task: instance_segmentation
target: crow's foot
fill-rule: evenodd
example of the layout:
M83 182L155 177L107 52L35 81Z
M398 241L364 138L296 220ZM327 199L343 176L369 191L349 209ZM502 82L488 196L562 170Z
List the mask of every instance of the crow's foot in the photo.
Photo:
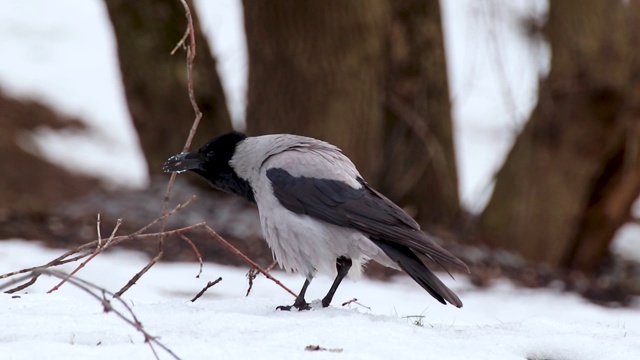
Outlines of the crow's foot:
M300 311L305 310L310 310L313 308L305 301L304 300L300 301L299 302L297 298L293 305L280 306L276 307L276 310L286 311L290 311L292 308L296 308Z

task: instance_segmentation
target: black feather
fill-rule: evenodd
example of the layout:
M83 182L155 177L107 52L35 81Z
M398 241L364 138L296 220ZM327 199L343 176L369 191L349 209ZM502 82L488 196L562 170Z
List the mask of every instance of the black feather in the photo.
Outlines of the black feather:
M400 268L404 271L415 281L437 300L445 305L447 302L457 307L462 307L462 303L458 296L436 277L434 273L430 271L418 257L407 247L383 240L372 238L370 239L384 251L386 255L399 265Z
M200 148L192 153L199 155L202 160L202 168L191 170L204 178L214 187L221 190L241 197L252 203L256 203L253 189L248 181L239 177L231 167L229 162L234 154L237 144L245 139L247 135L237 132L231 132L216 137Z
M448 271L445 265L452 265L464 271L469 271L465 264L433 241L432 237L421 231L419 225L400 208L384 196L368 186L362 179L358 179L362 187L356 189L341 181L306 177L295 177L282 168L272 168L267 170L266 174L272 184L274 195L285 208L297 214L304 214L329 223L357 230L365 234L408 274L435 298L442 303L448 302L458 307L462 306L460 299L437 278L420 259L418 254L431 259Z
M280 168L272 168L265 172L272 184L274 194L283 206L294 213L305 214L336 225L352 228L360 231L372 237L397 243L423 254L443 266L450 265L468 272L468 266L434 242L430 236L421 231L419 225L400 208L383 195L368 186L362 179L358 179L363 187L356 189L340 181L335 180L304 177L294 177L285 170Z

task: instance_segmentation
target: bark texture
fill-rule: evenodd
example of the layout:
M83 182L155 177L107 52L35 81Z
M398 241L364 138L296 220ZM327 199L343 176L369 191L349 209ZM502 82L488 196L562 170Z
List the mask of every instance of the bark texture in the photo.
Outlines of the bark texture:
M253 135L284 132L315 137L336 144L351 158L364 176L373 183L381 155L381 125L384 115L381 105L384 99L383 83L385 36L389 15L387 1L356 0L352 1L331 0L325 1L267 1L243 0L249 60L248 99L246 115L247 131Z
M388 34L388 68L386 74L386 120L384 132L385 149L383 171L379 174L381 181L381 190L391 198L412 212L418 222L429 229L436 227L453 227L459 218L460 213L456 164L453 141L451 111L439 1L435 0L400 0L391 2L393 9L393 16Z
M185 32L187 24L184 9L178 0L105 0L116 38L121 72L129 109L151 174L162 173L161 166L167 158L182 149L195 115L188 98L185 58L183 50L171 57L170 53ZM199 27L194 6L189 1L194 23L197 46L197 54L193 65L194 88L196 99L203 114L199 129L194 139L193 146L199 146L218 133L232 129L223 90L216 69L215 62L204 35Z
M547 29L552 51L551 73L540 85L538 105L514 145L497 177L494 193L478 224L480 233L490 243L520 252L526 259L590 271L595 269L606 254L607 246L618 227L628 219L631 205L640 192L640 164L638 123L640 115L640 80L638 10L637 2L612 2L605 0L567 0L551 2Z

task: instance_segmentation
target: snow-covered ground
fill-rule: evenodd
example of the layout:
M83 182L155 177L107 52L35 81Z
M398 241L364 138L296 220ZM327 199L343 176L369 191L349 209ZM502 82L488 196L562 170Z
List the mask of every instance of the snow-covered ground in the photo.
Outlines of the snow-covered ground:
M550 290L529 290L516 288L505 282L484 291L468 285L464 278L446 281L462 298L465 306L460 309L439 304L410 279L402 277L390 283L362 280L355 282L347 279L338 291L332 307L304 312L283 312L274 310L275 306L292 303L293 297L262 276L256 279L251 295L246 298L246 270L206 263L201 278L195 279L199 266L192 262L155 265L124 297L148 332L157 337L182 359L463 359L579 359L583 360L636 359L640 356L640 312L635 309L606 309L586 302L577 296ZM19 296L0 294L0 359L152 359L153 355L138 332L111 313L104 313L100 303L72 285L66 284L53 294L44 294L59 280L42 277L37 283ZM97 257L76 275L115 292L148 261L141 254L117 251ZM62 250L46 249L33 242L13 240L1 242L0 250L0 273L44 263L60 255ZM322 297L330 285L330 278L320 277L311 284L308 296L310 300ZM276 276L287 286L297 291L303 280L298 276L275 272ZM224 279L193 304L189 301L205 284L219 276ZM315 345L342 352L307 352L304 347ZM358 306L340 307L341 303L354 298L371 309ZM169 355L159 350L162 359L169 359ZM421 316L422 326L414 324Z
M157 336L181 358L280 359L318 358L377 359L640 359L640 312L636 309L607 309L592 305L573 295L550 290L519 289L505 282L484 290L471 287L464 278L445 279L466 303L462 309L439 305L410 280L402 277L391 283L345 281L331 308L299 313L275 312L274 306L292 302L292 297L267 280L259 276L251 296L245 298L245 270L207 264L202 279L195 279L197 264L157 264L124 297L150 334ZM42 129L31 135L28 140L49 147L49 157L76 170L103 176L116 185L141 186L147 181L142 158L130 121L119 76L114 41L104 7L100 0L0 0L0 88L11 95L37 98L64 113L89 121L90 134L57 133ZM468 208L479 212L491 190L491 178L535 101L537 76L546 71L548 55L544 45L525 41L513 14L539 14L545 11L545 1L448 0L442 2L456 130L461 197ZM0 293L0 359L140 359L153 357L139 333L112 314L104 314L99 303L68 283L54 294L44 294L56 281L43 278L18 297ZM239 0L197 1L196 6L219 62L218 66L236 123L241 124L247 66ZM77 275L115 292L147 262L140 254L118 251L99 256ZM33 242L12 240L0 242L0 273L44 263L63 251L46 249ZM314 280L308 298L321 298L331 282L328 278ZM225 279L194 303L187 301L209 281L221 276ZM296 275L277 274L295 292L303 281ZM625 229L626 252L638 238L638 229ZM317 345L342 352L305 352L307 345ZM372 309L339 304L354 297ZM423 327L413 324L422 315ZM161 358L170 358L160 350Z

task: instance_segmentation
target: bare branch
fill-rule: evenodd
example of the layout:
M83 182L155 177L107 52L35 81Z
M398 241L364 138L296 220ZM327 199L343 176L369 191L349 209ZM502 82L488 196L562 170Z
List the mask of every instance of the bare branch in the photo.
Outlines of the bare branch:
M253 282L259 273L256 267L251 267L247 273L246 276L248 280L249 285L245 296L249 296L253 286ZM271 264L265 269L266 272L270 272L277 263L277 261L273 260Z
M183 234L179 234L178 236L187 242L191 247L194 252L198 258L199 264L199 271L197 275L196 274L196 278L199 278L202 273L203 269L203 260L201 255L194 243L185 235Z
M195 119L184 147L182 151L188 151L200 121L202 114L195 99L195 96L193 86L193 62L197 53L195 33L191 12L186 0L180 0L184 8L187 21L187 31L184 35L189 34L190 44L186 46L187 54L187 70L188 92L189 98L195 114ZM179 43L184 43L186 39L185 35Z
M181 47L183 47L185 46L185 42L190 33L190 29L188 27L185 31L185 32L182 37L175 46L170 53L172 55L174 55L177 50Z
M119 290L115 295L120 296L125 292L145 273L162 258L164 239L170 232L164 232L166 218L188 205L196 198L195 195L184 203L177 206L170 212L167 212L170 193L176 175L174 172L172 175L165 194L163 206L163 215L151 223L139 230L131 236L141 236L139 234L145 231L156 223L160 222L160 232L155 234L159 235L158 244L158 252L154 258L140 271L130 279L128 283ZM204 226L204 223L200 224ZM199 255L199 252L195 252Z
M288 288L277 279L270 275L268 271L267 271L261 267L256 263L245 255L231 244L223 238L212 229L208 226L204 225L203 229L233 252L235 254L241 258L251 266L256 269L266 277L277 284L282 288L296 298L298 295Z
M41 274L45 274L62 279L67 279L67 281L85 292L99 301L102 305L105 312L111 312L143 334L145 342L148 343L157 360L159 358L153 346L155 344L161 348L175 359L180 359L173 351L159 341L157 337L153 336L146 331L137 317L129 305L123 300L104 288L89 282L70 275L60 271L47 269L40 272ZM111 305L110 300L106 299L105 293L111 296L117 301L127 310L131 318L126 316ZM101 295L96 294L92 289L99 291Z
M153 259L142 269L137 273L128 281L126 285L122 287L119 291L115 293L115 297L120 297L132 286L154 265L160 260L163 254L161 249ZM161 240L163 237L161 235Z
M8 278L20 274L62 265L71 262L79 260L91 255L94 252L88 252L84 254L77 254L87 249L92 248L99 243L95 240L81 245L64 253L58 257L45 264L7 273L0 275L0 279ZM204 225L206 223L200 223L187 227L170 231L143 235L140 235L153 225L170 216L189 205L197 197L193 196L188 200L176 206L173 210L163 215L131 235L113 237L114 245L123 241L153 238L162 235L171 235L196 229ZM79 255L70 258L74 253Z
M30 280L27 282L21 285L11 289L5 291L5 293L10 294L20 291L34 284L37 280L41 273L33 272Z
M76 261L93 254L92 252L79 255L65 260L65 258L91 247L95 246L97 244L97 240L82 245L72 250L70 250L53 260L45 264L7 273L0 275L0 279L8 278L20 274L46 269L68 263L72 261ZM173 230L163 232L147 234L134 234L119 236L115 236L111 242L111 246L132 240L141 240L156 239L161 236L169 236L183 233L204 227L207 224L203 222L189 226Z
M188 150L190 146L202 116L196 101L193 88L193 77L192 70L196 52L196 43L194 26L190 8L185 0L180 0L184 8L187 21L187 28L185 33L172 52L186 42L187 33L191 42L186 46L187 54L187 62L186 67L187 71L188 91L189 98L195 114L195 118L189 133L188 138L183 148L183 152ZM132 285L162 257L163 253L164 236L161 236L158 241L158 252L156 256L116 294L122 295ZM162 215L167 214L169 200L173 185L175 184L176 173L172 173L168 183L164 198ZM160 222L160 231L163 232L165 228L164 217Z
M118 219L116 224L109 238L106 243L102 246L100 245L102 241L100 234L100 216L98 215L97 223L99 240L98 238L98 246L91 256L84 261L76 267L73 271L69 273L67 278L63 279L46 293L51 293L59 289L69 278L73 276L81 269L90 261L110 246L113 241L115 234L122 223L122 219Z
M101 223L100 213L97 213L96 227L98 239L98 247L101 247L102 241L101 232L100 221Z
M153 223L160 222L160 234L164 233L165 223L166 218L190 203L196 198L193 196L183 204L179 204L170 212L167 211L171 189L175 180L176 173L173 173L168 184L163 203L163 215L161 216L155 221L139 230L136 234L148 229ZM165 235L161 235L158 240L158 252L145 267L132 277L115 295L120 296L136 283L138 279L160 260L163 254L163 247Z
M275 260L273 260L271 264L265 269L265 271L269 272L277 265L277 261Z
M90 256L89 258L79 265L75 270L70 273L70 277L62 281L48 292L56 291L64 282L70 281L77 272L86 265L89 261L109 247L131 240L145 240L168 236L177 235L192 244L193 244L186 236L182 237L184 233L198 229L203 229L235 254L241 258L253 268L278 285L293 296L297 298L297 294L288 288L277 279L268 273L275 265L275 261L270 264L268 268L264 269L223 238L212 229L204 223L200 223L178 229L155 233L143 234L136 233L122 236L114 236L119 226L121 220L119 220L111 235L103 247L97 248L94 252L80 255L67 259L64 258L70 256L75 253L97 244L97 240L82 245L73 250L68 251L64 254L46 264L4 274L0 275L0 279L8 278L20 274L31 272L35 274L29 282L4 292L9 293L13 293L24 289L35 283L40 273L46 271L54 271L49 268ZM119 297L138 281L142 275L148 271L153 265L159 261L162 254L158 254L139 272L133 276L125 286L113 295ZM202 269L202 259L194 244L193 246L201 262L201 271Z
M171 216L178 211L186 207L191 204L195 199L196 201L196 197L194 194L193 196L183 203L179 204L175 208L168 212L163 213L163 215L159 217L147 225L140 229L134 233L133 234L135 235L143 233L151 227L156 224L162 221Z
M220 277L213 281L214 282L209 281L205 287L199 292L189 301L194 302L204 294L207 290L221 281L222 281L222 278Z
M354 298L350 300L341 304L343 307L351 304L354 303L360 306L369 310L371 310L371 308L362 304L357 301L358 299L356 298Z
M253 282L259 273L255 267L251 267L247 273L246 276L248 280L248 287L246 292L245 297L248 297L251 291L253 286ZM268 272L267 268L264 270Z

